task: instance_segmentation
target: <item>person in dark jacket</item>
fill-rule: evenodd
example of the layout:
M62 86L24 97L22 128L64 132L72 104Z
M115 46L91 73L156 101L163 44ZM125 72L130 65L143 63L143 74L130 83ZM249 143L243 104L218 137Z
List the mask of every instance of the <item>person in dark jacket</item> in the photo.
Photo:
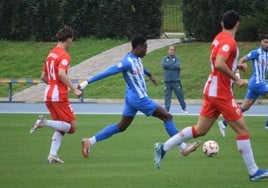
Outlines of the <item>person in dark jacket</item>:
M162 61L162 65L164 72L164 78L165 88L164 92L165 100L165 107L168 112L170 110L171 102L172 92L173 90L175 94L181 107L183 114L189 114L186 110L186 104L184 100L183 92L181 83L180 74L180 66L181 62L179 57L175 54L175 50L176 50L174 45L170 45L168 51L168 55L163 58Z

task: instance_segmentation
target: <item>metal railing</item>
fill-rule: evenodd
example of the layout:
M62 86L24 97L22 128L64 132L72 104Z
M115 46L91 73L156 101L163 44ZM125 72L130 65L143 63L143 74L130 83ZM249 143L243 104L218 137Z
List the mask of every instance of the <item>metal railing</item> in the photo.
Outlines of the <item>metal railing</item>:
M182 20L182 11L181 11L179 6L164 6L163 9L163 24L162 28L163 32L184 32L184 30Z
M12 85L15 84L34 84L45 83L40 79L23 78L0 78L0 84L8 84L8 101L11 102L12 102L12 93L13 93L12 89ZM72 83L77 84L81 83L82 82L86 80L84 79L71 79ZM83 95L82 96L80 99L80 102L84 102Z

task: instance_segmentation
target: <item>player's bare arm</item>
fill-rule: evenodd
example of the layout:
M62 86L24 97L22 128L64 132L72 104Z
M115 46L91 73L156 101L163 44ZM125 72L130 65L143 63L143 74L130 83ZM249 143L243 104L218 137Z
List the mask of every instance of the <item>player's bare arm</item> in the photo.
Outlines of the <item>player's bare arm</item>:
M59 73L58 71L59 76L63 83L67 85L73 92L77 97L80 97L82 95L82 91L77 88L71 81L68 76L65 70L63 69L59 69Z
M156 86L158 85L157 82L153 76L149 71L148 69L144 68L144 74L147 75L155 87Z
M155 87L156 86L158 85L158 84L154 77L153 76L150 72L147 72L146 74L149 78Z
M158 84L154 77L152 76L153 75L149 76L149 78L153 84L155 86L159 85Z
M237 86L241 87L241 86L245 85L244 81L236 76L235 73L230 70L226 63L226 57L225 57L221 55L217 55L215 63L215 67L222 73L233 80L234 80L234 82Z
M46 72L42 71L41 76L41 80L47 84L48 84L48 80Z
M243 57L239 59L237 67L238 70L245 71L247 70L247 64L246 63L247 59L246 61L246 56L243 56Z

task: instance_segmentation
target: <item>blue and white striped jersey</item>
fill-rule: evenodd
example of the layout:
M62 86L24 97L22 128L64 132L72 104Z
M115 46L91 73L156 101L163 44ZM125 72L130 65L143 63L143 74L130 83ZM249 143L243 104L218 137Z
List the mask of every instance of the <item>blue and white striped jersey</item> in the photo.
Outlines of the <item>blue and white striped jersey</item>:
M257 83L263 83L265 80L266 74L268 70L268 52L266 52L261 46L260 48L253 50L249 53L246 56L246 60L252 60L253 75L251 76L250 81L252 84Z
M109 76L122 72L124 78L126 83L126 98L133 100L140 98L148 97L145 79L145 73L148 73L147 69L144 69L143 64L141 58L136 56L133 53L129 52L131 53L127 53L120 63L117 64L112 66L100 73L95 75L92 77L88 79L88 83L91 83Z
M144 70L142 60L140 57L138 57L131 53L128 53L121 62L122 63L122 67L125 67L123 72L122 73L127 85L126 86L126 97L128 96L129 98L133 97L134 98L138 97L141 98L147 97L147 91L145 79Z

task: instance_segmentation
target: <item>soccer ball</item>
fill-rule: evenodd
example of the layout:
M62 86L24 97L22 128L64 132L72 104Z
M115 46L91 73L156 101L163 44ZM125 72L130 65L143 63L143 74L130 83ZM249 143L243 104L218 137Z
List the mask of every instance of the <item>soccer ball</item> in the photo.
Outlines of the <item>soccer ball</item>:
M218 154L219 150L219 146L218 143L212 140L208 140L210 141L206 141L203 145L203 153L209 157L213 157Z

